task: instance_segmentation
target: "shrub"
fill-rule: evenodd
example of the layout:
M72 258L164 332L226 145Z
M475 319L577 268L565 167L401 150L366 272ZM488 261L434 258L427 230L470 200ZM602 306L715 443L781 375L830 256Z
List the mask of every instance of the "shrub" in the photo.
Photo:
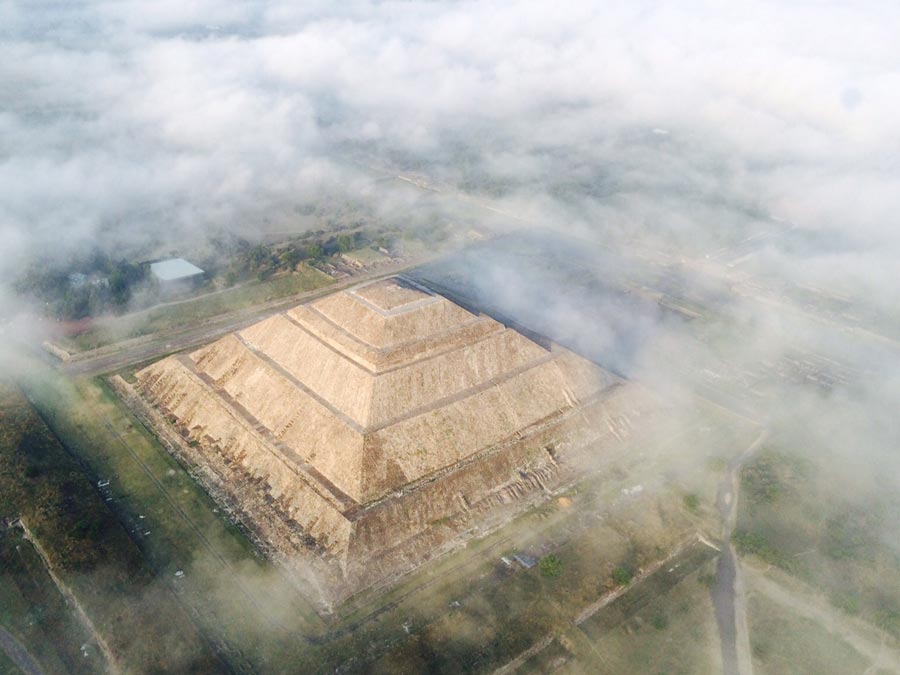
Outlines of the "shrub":
M793 573L799 573L800 571L795 560L773 546L764 534L757 531L738 530L732 536L732 541L740 555L754 555L764 561Z
M710 588L715 584L716 579L716 575L712 573L705 574L698 575L698 582L707 587Z
M618 566L613 571L611 576L616 585L620 586L629 584L632 580L634 576L634 572L629 567L623 566Z
M769 455L763 455L750 465L744 467L741 477L742 487L752 502L763 503L771 503L775 501L782 495L784 488L777 471L777 458Z
M873 528L867 517L863 514L856 512L845 512L828 520L822 547L825 554L834 560L868 558L877 545L877 540L869 533Z
M558 556L551 554L542 558L539 563L539 568L542 575L547 578L555 578L560 576L562 572L562 561Z

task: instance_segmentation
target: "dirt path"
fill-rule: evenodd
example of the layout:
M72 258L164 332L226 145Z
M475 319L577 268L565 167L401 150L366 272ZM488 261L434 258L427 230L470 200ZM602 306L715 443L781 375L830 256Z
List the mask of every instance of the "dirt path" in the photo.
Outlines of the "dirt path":
M0 625L0 647L6 654L22 671L28 675L43 675L43 672L38 662L18 640Z
M900 672L900 649L892 638L876 628L856 619L847 616L830 605L825 599L790 588L788 585L779 583L760 569L747 566L745 572L750 586L752 590L789 609L798 615L816 622L831 633L837 635L872 663L867 672Z
M20 525L23 531L25 539L29 541L42 561L48 574L69 605L75 610L75 614L93 638L106 661L109 672L114 674L122 672L121 668L110 646L99 632L78 599L69 587L60 579L51 565L48 557L40 542L33 535L25 523L20 520Z
M730 541L736 522L740 470L767 438L767 433L764 429L750 446L729 465L729 471L720 484L716 502L723 525L722 537L724 544L717 566L716 581L710 592L720 636L724 675L752 675L752 666L744 587L739 560Z

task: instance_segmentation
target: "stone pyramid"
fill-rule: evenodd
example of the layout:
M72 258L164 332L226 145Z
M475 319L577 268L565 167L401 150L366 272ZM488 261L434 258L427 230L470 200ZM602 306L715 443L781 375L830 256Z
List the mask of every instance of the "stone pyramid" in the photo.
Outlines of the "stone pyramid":
M542 346L489 317L476 315L408 279L396 277L357 286L278 314L188 354L174 355L137 373L140 391L189 439L188 459L200 468L211 488L232 504L252 530L274 550L286 554L305 545L336 559L345 573L356 565L376 570L379 555L408 561L423 558L446 538L437 527L521 479L525 467L554 461L547 451L572 424L583 404L617 383L615 377L563 348Z

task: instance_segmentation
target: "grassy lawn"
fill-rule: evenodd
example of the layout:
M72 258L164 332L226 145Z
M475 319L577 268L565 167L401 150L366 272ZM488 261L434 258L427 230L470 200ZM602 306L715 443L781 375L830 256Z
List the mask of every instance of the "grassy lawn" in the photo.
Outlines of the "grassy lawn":
M7 518L18 516L35 540L60 584L60 592L70 592L92 619L98 643L108 644L113 658L123 670L175 670L207 672L220 666L218 661L171 593L157 586L151 570L147 568L137 547L109 509L76 459L66 451L18 389L6 386L0 392L0 513ZM36 570L33 555L27 563L28 549L20 545L20 574L13 573L20 593L29 588L29 596L22 595L33 612L58 603L46 588L46 580ZM41 630L55 631L54 626L67 627L71 622L66 614L49 610ZM51 635L50 639L59 646L59 659L71 659L71 649L66 651L68 636ZM43 579L44 591L29 584L29 579Z
M92 645L86 658L80 651L81 645L91 642L91 636L78 621L58 590L32 545L23 537L20 529L14 528L0 533L0 624L30 651L33 657L49 672L90 673L106 667L103 657L97 653L96 645ZM14 668L0 672L18 672Z
M366 265L382 262L387 259L385 255L380 252L369 247L357 249L348 252L347 256Z
M864 673L870 662L838 635L828 631L816 621L796 615L784 607L758 595L751 595L748 604L748 616L754 672L763 675L782 675L816 673Z
M153 308L122 317L99 319L94 328L87 332L64 341L66 346L80 351L93 349L126 339L175 328L232 311L316 289L332 283L332 278L317 269L303 265L295 274L277 276L264 281L255 281L220 292L199 297L175 304Z
M892 515L898 510L897 496L890 492L866 491L857 496L835 494L827 470L829 458L803 458L772 445L764 451L742 471L740 507L734 541L739 552L776 566L824 592L834 606L848 614L857 616L896 636L900 636L900 556L886 543L891 539L885 534L896 521Z
M13 661L6 656L5 652L0 651L0 673L6 673L15 674L20 672L18 668Z
M245 536L220 513L215 503L143 426L135 420L101 380L88 379L71 382L45 370L44 376L29 383L29 392L53 428L84 461L95 480L107 483L101 490L163 585L172 590L191 611L198 624L237 671L277 670L276 663L291 664L305 645L300 636L320 631L323 625L312 609L272 566L261 559Z
M569 639L571 654L551 653L544 658L536 659L533 667L522 672L541 673L548 660L567 660L560 673L657 673L676 674L715 673L721 671L721 656L718 635L707 580L714 570L710 549L680 563L687 575L663 569L614 603L606 613L597 615L580 626L583 638Z

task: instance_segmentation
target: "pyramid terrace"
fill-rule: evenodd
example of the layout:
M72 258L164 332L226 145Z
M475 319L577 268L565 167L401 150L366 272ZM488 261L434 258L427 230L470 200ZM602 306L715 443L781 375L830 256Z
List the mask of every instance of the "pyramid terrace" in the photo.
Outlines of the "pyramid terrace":
M137 372L138 389L180 436L182 458L189 462L214 496L228 505L271 556L293 569L316 567L326 579L332 599L342 598L367 586L390 580L542 498L563 482L567 455L618 437L611 418L635 405L629 384L556 344L547 349L488 316L475 314L407 279L395 277L348 289L270 317L193 352L171 356Z

